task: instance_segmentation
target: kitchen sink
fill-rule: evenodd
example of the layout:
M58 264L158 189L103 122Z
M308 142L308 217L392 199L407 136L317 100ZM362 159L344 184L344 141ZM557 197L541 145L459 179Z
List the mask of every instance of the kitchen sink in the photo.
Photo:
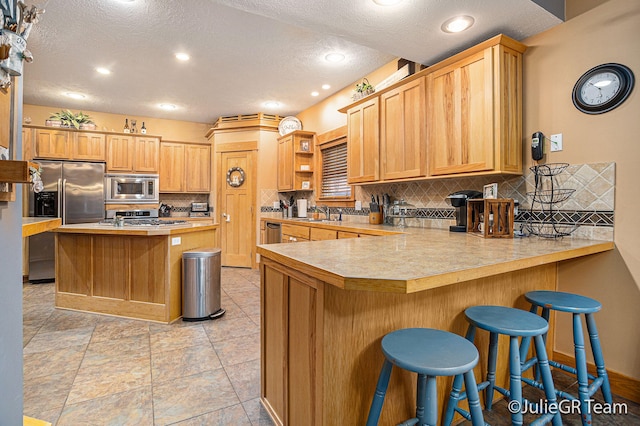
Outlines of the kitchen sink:
M320 219L315 219L307 217L308 218L292 218L292 220L302 221L309 222L336 222L336 220Z

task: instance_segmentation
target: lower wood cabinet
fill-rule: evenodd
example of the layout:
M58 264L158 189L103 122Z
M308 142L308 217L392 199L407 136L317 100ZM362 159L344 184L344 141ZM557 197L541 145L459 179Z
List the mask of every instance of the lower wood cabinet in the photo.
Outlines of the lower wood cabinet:
M322 283L301 273L286 273L282 266L268 261L260 267L264 285L261 288L261 294L263 318L262 339L263 352L261 374L262 400L281 425L322 425L321 412L318 408L321 401L322 371L322 360L316 356L322 345Z

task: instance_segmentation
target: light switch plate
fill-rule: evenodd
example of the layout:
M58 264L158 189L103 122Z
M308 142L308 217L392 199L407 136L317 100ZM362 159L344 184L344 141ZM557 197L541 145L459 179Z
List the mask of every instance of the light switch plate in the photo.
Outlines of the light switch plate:
M280 207L279 203L278 201L274 201L273 204L273 208L275 209L279 209Z
M358 200L356 201L355 202L355 210L359 211L362 210L362 202Z
M181 237L172 237L171 242L172 246L180 245L181 243Z
M550 136L550 151L553 152L562 151L563 149L563 142L562 133L558 134L554 134Z

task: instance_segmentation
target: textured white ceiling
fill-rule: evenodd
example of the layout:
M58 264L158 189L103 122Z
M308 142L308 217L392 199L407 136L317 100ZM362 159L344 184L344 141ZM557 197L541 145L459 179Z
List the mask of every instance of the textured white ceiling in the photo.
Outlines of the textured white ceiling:
M57 107L212 123L218 116L264 112L292 116L397 57L402 57L428 65L501 32L520 40L561 23L559 19L530 0L405 0L400 5L384 8L368 0L139 0L132 3L123 3L116 0L33 0L26 3L44 7L47 11L31 33L28 44L35 61L24 66L24 103ZM476 21L474 27L461 34L445 34L439 29L443 21L458 14L472 15ZM332 51L341 51L348 58L338 65L326 63L323 56ZM177 51L186 51L193 58L181 64L173 57ZM88 97L80 101L65 97L64 92L80 92ZM282 103L280 109L268 110L262 104L271 99ZM164 102L177 105L178 109L169 113L156 106ZM112 74L104 77L93 70L99 66L111 68ZM333 87L328 92L319 88L325 82ZM321 92L321 97L310 97L313 89Z

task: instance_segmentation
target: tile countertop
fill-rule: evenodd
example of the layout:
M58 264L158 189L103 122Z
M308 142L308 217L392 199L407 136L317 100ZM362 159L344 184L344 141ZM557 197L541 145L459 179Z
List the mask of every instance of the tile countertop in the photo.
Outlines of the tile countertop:
M217 224L194 222L189 222L182 224L167 225L157 226L133 226L115 227L112 225L107 225L95 223L64 225L55 229L54 232L64 233L87 234L134 236L151 236L174 235L201 231L218 228Z
M403 228L403 234L373 237L262 245L258 245L258 254L344 289L404 293L410 293L555 262L611 250L615 247L613 242L570 238L556 239L546 239L535 237L506 239L498 238L485 238L465 233L452 233L445 229ZM400 229L386 226L349 223L343 224L330 223L334 226L371 229L375 226L392 231ZM288 223L306 223L293 220Z
M27 237L52 230L60 226L61 224L61 218L33 217L23 217L22 224L22 236L23 238Z

